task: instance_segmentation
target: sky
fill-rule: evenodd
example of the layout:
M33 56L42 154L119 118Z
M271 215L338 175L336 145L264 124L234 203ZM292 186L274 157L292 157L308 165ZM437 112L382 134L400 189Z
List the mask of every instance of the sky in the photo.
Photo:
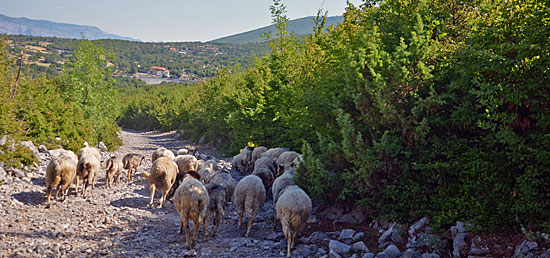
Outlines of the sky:
M207 41L255 29L272 24L269 7L273 2L269 0L116 0L0 0L0 13L12 17L21 17L82 25L88 25L97 27L104 31L121 36L129 37L148 42L193 41ZM316 15L319 8L328 11L328 16L342 15L347 7L346 0L280 0L286 7L286 14L289 19L293 19ZM349 0L352 4L357 5L361 4L363 0Z

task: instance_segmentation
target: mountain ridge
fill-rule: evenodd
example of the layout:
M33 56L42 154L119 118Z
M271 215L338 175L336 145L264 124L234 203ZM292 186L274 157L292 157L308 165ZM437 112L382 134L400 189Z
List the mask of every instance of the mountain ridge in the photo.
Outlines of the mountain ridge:
M140 40L109 33L102 30L97 27L88 25L80 25L67 23L63 23L46 20L41 20L31 19L24 17L12 17L0 14L0 34L17 35L41 36L48 37L70 38L81 39L81 33L83 33L87 39L93 40L98 39L116 39L134 41L140 41Z
M267 40L260 36L264 34L270 32L275 33L277 28L272 24L267 26L262 27L248 31L235 34L219 38L210 41L208 42L215 43L229 43L234 44L255 43L259 43L264 42ZM314 22L313 20L314 16L305 17L291 20L288 21L288 32L295 32L297 36L309 34L313 32ZM343 16L332 16L326 18L326 26L335 25L339 22L343 21Z

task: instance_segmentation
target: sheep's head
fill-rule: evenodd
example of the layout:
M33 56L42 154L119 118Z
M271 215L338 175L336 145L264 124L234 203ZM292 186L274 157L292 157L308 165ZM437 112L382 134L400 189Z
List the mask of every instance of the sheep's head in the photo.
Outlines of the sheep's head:
M188 171L184 173L187 175L189 175L193 177L198 180L200 180L201 177L200 174L195 171Z
M174 196L175 192L177 189L182 183L185 176L185 174L178 173L176 177L176 179L174 183L168 192L166 196L166 200L169 200Z

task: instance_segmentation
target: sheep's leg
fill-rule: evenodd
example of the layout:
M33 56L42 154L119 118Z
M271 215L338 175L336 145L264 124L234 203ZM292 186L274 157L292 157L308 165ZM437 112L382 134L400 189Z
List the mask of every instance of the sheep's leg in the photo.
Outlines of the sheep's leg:
M239 210L238 211L238 229L240 229L242 225L242 223L243 211Z
M295 245L296 236L296 232L295 231L291 231L293 232L290 232L291 238L292 239L290 248L293 249Z
M150 195L150 201L148 205L148 207L152 207L153 203L153 201L155 190L155 186L156 185L152 184L150 186L151 197Z
M275 231L276 230L277 220L277 216L275 216L277 215L273 216L273 226L272 230Z
M132 166L130 165L127 174L128 172L128 177L127 175L128 179L128 182L131 182L132 176L131 172L132 170Z
M47 190L47 204L51 203L50 202L51 194L51 188L48 187Z
M183 218L180 217L180 228L179 226L178 234L182 234L183 226Z
M58 199L59 197L60 186L58 186L56 190L55 197L55 199Z
M88 185L88 178L84 179L83 178L82 193L82 197L85 197L85 195Z
M250 236L249 235L250 229L251 229L256 216L252 216L254 217L249 217L248 225L247 230L245 236L246 237Z
M166 198L166 196L168 192L169 191L161 191L162 195L161 200L160 198L160 203L158 207L159 208L163 208L164 203Z
M91 184L92 188L90 189L94 190L95 188L95 179L97 174L95 173L91 176L93 177L90 177L89 181L91 181Z
M193 221L193 230L192 245L196 244L197 238L198 229L200 225L198 218L194 218Z
M183 221L184 227L185 227L186 237L186 245L187 249L191 249L190 240L190 232L187 218L186 217Z
M108 171L106 171L106 175L105 184L106 188L110 188L110 181L111 175L112 173Z
M116 180L114 185L117 186L120 182L120 178L122 173L123 172L119 171L116 177Z
M215 223L214 228L211 235L213 238L216 234L221 220L222 214L219 213L221 212L217 212L216 215Z
M291 240L291 238L292 238L293 240L293 236L291 237L290 236L289 236L287 240L287 258L290 258L291 256L291 251L293 244Z
M203 226L204 236L205 241L209 240L208 239L208 231L210 220L209 216L204 216L204 221L202 222ZM200 224L200 221L199 222ZM197 226L198 228L198 225Z
M79 181L79 176L76 176L74 180L75 186L75 195L79 196L78 195L78 191Z

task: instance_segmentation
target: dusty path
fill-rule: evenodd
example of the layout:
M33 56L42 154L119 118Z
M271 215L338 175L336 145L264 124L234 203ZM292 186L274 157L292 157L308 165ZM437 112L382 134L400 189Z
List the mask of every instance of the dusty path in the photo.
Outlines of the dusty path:
M100 256L117 257L181 257L186 256L209 257L281 257L285 255L286 243L282 238L280 230L275 233L271 230L271 219L274 213L271 199L264 204L248 238L243 237L245 229L238 230L236 224L236 211L231 202L226 209L226 216L216 236L204 242L202 231L199 231L199 241L191 251L185 250L185 236L177 234L179 218L173 204L168 202L164 208L147 208L149 192L147 180L140 176L128 184L124 175L123 184L107 190L104 185L105 173L102 168L95 187L85 198L72 194L63 202L54 202L50 208L46 208L44 195L45 189L45 170L50 158L49 154L41 154L40 170L29 174L31 181L17 180L0 186L0 257L96 257ZM138 132L125 130L119 135L125 143L115 153L121 155L133 152L145 155L147 159L138 170L148 170L151 166L151 151L162 146L174 150L182 147L188 143L175 139L175 133ZM323 254L315 244L308 245L302 244L297 246L296 256L311 256ZM105 161L113 153L103 153ZM155 195L156 205L160 195ZM234 175L236 180L240 179L239 175Z

